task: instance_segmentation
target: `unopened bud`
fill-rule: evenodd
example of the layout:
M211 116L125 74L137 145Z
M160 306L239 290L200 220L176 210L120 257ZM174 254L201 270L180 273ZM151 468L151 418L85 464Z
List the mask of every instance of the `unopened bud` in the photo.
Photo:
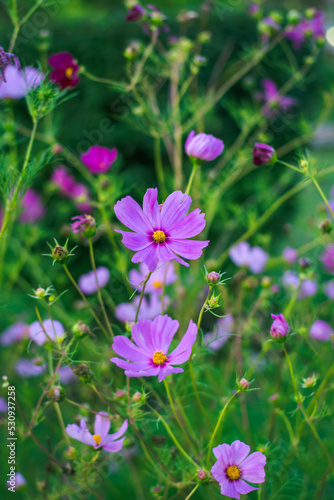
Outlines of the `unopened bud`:
M241 390L248 390L250 386L250 382L247 379L243 378L239 381L239 386Z
M197 477L199 481L203 481L208 478L207 472L204 470L199 470L197 473Z
M132 401L136 403L137 402L141 399L142 395L141 393L137 391L137 392L134 393L132 397Z
M46 293L46 290L42 288L37 288L35 291L35 295L39 298L44 298Z
M206 277L207 279L208 284L214 285L218 283L220 279L220 274L217 272L213 271L209 273L208 273Z
M87 364L82 363L78 365L77 365L75 369L73 370L76 375L82 382L89 383L92 381L94 375L93 374L90 370Z
M115 392L115 396L117 399L121 399L126 395L126 391L121 389L120 389Z
M60 402L64 400L65 396L65 392L63 388L61 386L57 385L58 386L52 386L47 393L47 398L52 401L56 402Z
M329 219L325 219L320 223L319 228L320 228L322 233L325 234L329 234L332 230L332 225L330 220Z
M90 328L82 321L80 319L72 328L72 332L74 337L79 338L81 338L85 336L90 334L91 332Z
M311 260L305 257L301 257L298 262L300 267L303 269L306 269L310 267L311 265Z
M68 250L64 247L60 246L55 246L52 251L52 256L55 261L60 264L66 264L66 263L69 259L69 254Z

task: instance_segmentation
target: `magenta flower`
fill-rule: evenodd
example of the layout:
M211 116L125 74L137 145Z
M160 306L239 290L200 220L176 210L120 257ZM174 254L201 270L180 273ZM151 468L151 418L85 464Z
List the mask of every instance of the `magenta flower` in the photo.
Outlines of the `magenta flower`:
M81 420L80 425L72 424L67 425L66 432L70 437L79 441L96 449L103 449L110 452L117 452L121 450L123 446L125 438L124 435L128 427L128 423L127 418L123 423L118 431L112 434L108 434L110 429L111 424L109 414L106 412L100 412L95 416L94 430L94 434L90 433L84 420Z
M137 21L142 19L145 15L145 10L140 4L136 4L130 8L127 14L125 19L128 21Z
M147 300L144 296L142 302L139 312L138 320L153 319L158 316L162 314L162 305L160 297L156 294L152 293ZM126 322L134 322L135 320L136 314L140 299L139 295L130 303L128 302L119 304L115 310L115 316L119 321ZM169 297L164 296L164 309L166 309L169 303Z
M296 249L288 247L285 247L283 251L283 257L285 261L289 264L292 264L296 262L298 258L298 252Z
M56 83L57 83L60 88L63 89L75 87L79 82L79 72L80 68L76 61L70 53L66 52L62 52L52 55L49 59L49 65L54 68L50 75L50 79Z
M274 320L271 326L270 330L270 334L273 339L278 340L284 340L287 335L289 331L289 325L285 319L283 314L282 313L278 315L271 314L272 319Z
M264 116L268 118L275 116L275 110L287 111L293 106L297 104L297 99L290 97L281 95L274 81L270 79L264 79L262 82L263 92L257 93L255 97L259 100L263 100L264 104L262 111Z
M265 474L264 467L266 463L266 457L260 452L255 452L249 455L250 451L250 447L236 439L231 445L223 444L216 447L212 450L217 460L211 470L214 477L220 485L221 489L221 494L231 498L240 499L240 494L246 494L251 491L260 489L248 484L248 482L261 483L265 481Z
M126 247L136 252L132 259L133 263L144 262L152 273L158 267L158 262L162 263L174 260L185 266L190 266L181 257L193 260L200 258L203 249L208 245L210 241L196 241L187 239L198 235L205 227L204 215L198 208L187 215L192 201L190 196L178 190L169 195L160 209L157 199L158 192L156 188L147 190L143 200L143 210L129 195L116 203L114 208L117 218L126 226L134 232L127 232L120 230L115 230L123 235L122 241Z
M261 165L271 165L275 163L277 158L276 154L275 149L268 145L263 143L255 143L255 146L252 153L253 155L253 164L260 166Z
M224 144L222 140L218 139L212 135L201 133L196 135L194 130L189 133L189 134L185 144L185 151L189 157L205 161L211 161L215 159L222 154L224 148Z
M29 326L26 324L19 322L17 322L8 328L1 334L0 339L0 344L4 346L8 346L14 343L21 342L22 338L27 338L29 334Z
M75 178L69 174L67 168L64 166L58 166L53 172L51 179L54 184L59 188L64 197L72 199L78 208L87 213L91 210L89 193L88 189L84 185L77 183Z
M334 300L334 280L327 282L325 286L325 293L327 297L331 300Z
M80 276L78 281L78 285L81 291L85 294L92 294L97 292L97 287L94 270L93 270L88 273ZM98 268L97 267L96 272L98 285L100 289L106 286L110 278L110 272L106 267L102 266Z
M229 337L233 334L234 326L234 319L232 315L229 315L219 319L216 324L213 332L208 333L204 335L203 344L211 350L215 351L220 349L227 341Z
M334 332L330 324L322 320L318 319L312 324L310 331L310 336L314 339L318 341L321 341L326 342L332 339Z
M237 266L249 268L252 273L257 274L262 272L270 256L260 247L250 247L249 243L244 241L239 243L231 248L229 252L229 255L231 259Z
M323 264L326 271L327 272L331 274L334 274L334 244L330 244L322 254L321 258Z
M177 274L176 274L173 262L163 264L158 261L157 269L153 272L148 281L145 288L145 293L157 293L161 294L163 290L164 282L166 287L167 286L175 282L178 278ZM147 266L142 262L139 266L139 271L135 269L131 270L129 274L129 281L132 287L141 293L142 287L140 284L142 284L146 277L149 271Z
M39 221L45 214L45 208L41 201L41 197L37 192L30 188L26 192L21 200L20 205L22 208L22 212L19 217L19 220L23 223L31 224Z
M81 160L88 168L92 174L97 174L104 173L110 170L111 166L115 161L117 157L117 148L110 149L96 145L90 148L87 152L81 155Z
M5 52L5 51L2 46L1 48L0 46L0 87L3 81L4 82L6 83L6 74L8 67L12 66L16 66L19 70L21 67L19 60L17 56L13 54Z
M56 320L46 319L43 323L43 329L39 321L36 321L31 324L29 328L29 338L39 345L43 345L43 344L51 339L54 343L57 339L61 339L64 337L65 331L63 326L60 322Z
M180 373L184 371L182 368L175 366L186 362L190 357L193 345L196 339L197 331L197 326L190 320L188 328L185 334L178 345L172 352L168 354L171 342L179 326L178 320L172 320L168 315L159 316L153 320L144 320L133 325L131 333L133 341L132 343L126 336L115 336L112 348L116 354L126 359L114 357L110 361L114 363L119 367L125 370L125 375L130 377L153 376L158 376L159 383L167 376L173 373Z
M317 41L325 37L325 22L324 15L321 11L317 10L311 19L305 17L297 24L293 26L289 26L286 31L286 38L292 41L295 49L299 51L301 47L307 40L312 39L313 41Z
M43 79L44 79L44 75L38 70L32 67L27 67L20 71L16 66L9 66L6 70L6 82L3 82L0 87L0 99L19 99L23 97L27 94L30 89L38 87Z
M74 217L73 216L71 220L76 222L71 222L73 233L77 233L82 232L88 237L91 237L95 235L96 231L96 224L95 219L91 216L86 214L84 215L79 215Z

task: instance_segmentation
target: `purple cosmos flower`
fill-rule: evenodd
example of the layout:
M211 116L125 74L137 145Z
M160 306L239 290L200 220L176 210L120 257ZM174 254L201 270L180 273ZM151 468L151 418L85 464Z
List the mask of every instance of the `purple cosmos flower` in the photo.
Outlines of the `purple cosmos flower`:
M26 481L24 477L21 473L17 472L14 473L14 474L10 476L10 477L7 481L7 487L12 489L9 491L14 491L14 492L22 488L23 488L26 483ZM13 476L13 480L12 478Z
M328 298L332 300L334 300L334 280L327 282L325 286L325 293Z
M150 277L146 285L145 289L145 293L156 293L161 294L165 283L165 287L175 282L178 278L177 274L176 274L173 262L163 264L158 261L157 268ZM145 279L149 271L147 266L142 262L139 266L139 271L134 269L130 271L129 276L129 281L132 287L141 292L142 288L140 285Z
M305 41L309 39L316 41L325 37L325 31L324 26L325 22L324 15L321 11L317 10L314 15L311 19L305 17L297 24L293 26L289 26L286 31L286 38L292 41L295 49L299 50Z
M318 319L312 324L310 331L310 336L314 339L320 341L326 342L332 339L334 332L330 324L322 320Z
M71 367L66 365L59 368L58 373L58 375L60 383L65 384L70 384L78 380L73 371Z
M79 215L71 218L72 221L76 221L71 223L73 233L76 233L83 232L87 237L91 237L95 235L96 231L96 223L95 219L91 216L87 214L83 214L85 215Z
M98 449L102 448L107 451L112 452L117 452L121 450L125 439L124 435L128 427L128 422L126 418L119 430L112 434L108 434L109 432L111 423L109 414L106 412L100 412L95 416L94 430L94 434L91 434L88 429L84 420L81 420L80 425L72 424L67 425L66 432L69 436L83 443Z
M3 82L0 87L0 99L19 99L23 97L27 94L30 89L38 87L43 79L44 79L44 75L38 70L32 67L27 67L20 71L16 66L9 66L6 70L6 82Z
M88 168L92 174L97 174L104 173L110 170L111 166L115 161L118 153L116 148L110 149L96 145L90 148L87 152L81 155L81 160Z
M97 287L94 270L93 270L88 273L80 276L78 281L78 285L81 291L86 294L92 294L97 292ZM96 272L98 285L100 289L106 286L110 278L110 272L106 267L102 266L98 268L97 267Z
M130 8L126 16L126 21L137 21L142 19L145 15L145 10L140 4L136 4Z
M3 81L4 82L6 83L6 73L9 66L15 66L19 69L21 69L21 66L19 60L17 56L13 54L5 52L5 51L2 46L1 48L0 46L0 87Z
M301 283L300 290L298 296L299 299L303 299L305 298L314 296L317 292L318 288L318 284L315 281L308 279Z
M28 337L29 333L29 326L26 324L19 322L18 322L8 328L1 334L0 339L0 344L4 346L8 346L14 343L20 342L23 338Z
M266 463L266 457L260 452L255 452L249 455L250 451L250 447L236 439L231 445L223 444L216 447L212 450L217 460L211 470L214 477L219 483L221 488L221 494L233 498L240 499L240 494L246 494L251 491L260 489L249 485L248 482L261 483L265 481L265 474L264 467Z
M29 338L30 338L39 345L42 345L50 339L53 341L57 341L57 339L63 339L65 331L63 326L60 322L56 320L47 319L43 321L43 325L46 335L43 330L38 320L30 325L29 330Z
M8 409L8 406L6 400L2 397L0 397L0 412L3 413L7 413Z
M299 277L295 272L291 271L287 271L283 274L282 281L283 285L288 288L294 289L298 287L300 283L300 279Z
M30 188L26 192L21 200L20 205L22 208L22 212L19 217L19 220L23 223L32 224L30 223L35 223L41 219L45 214L45 208L41 201L41 197L37 192Z
M298 252L296 249L288 247L285 247L283 251L283 257L285 261L289 264L292 264L296 262L298 258Z
M46 368L46 364L39 365L32 362L31 360L27 359L19 359L16 364L15 369L16 373L22 377L27 378L40 376L41 375L45 372Z
M185 363L190 357L193 345L196 339L197 331L197 326L190 320L188 328L185 334L178 345L172 352L168 354L171 342L179 326L178 320L172 320L168 315L159 316L153 320L144 320L133 325L131 332L133 343L125 336L115 336L112 349L125 360L115 357L110 360L125 371L125 375L130 377L153 376L158 376L159 383L167 376L173 373L180 373L184 371L182 368L173 366Z
M63 52L52 55L49 59L49 65L54 68L50 75L50 79L59 85L60 88L63 89L75 87L79 82L79 72L80 68L76 61L70 53L66 52Z
M255 147L254 147L252 152L253 156L253 164L260 166L261 165L271 165L275 163L277 158L276 153L274 148L273 148L269 145L262 143L255 143Z
M158 267L158 262L162 263L174 260L185 266L190 266L181 257L193 260L200 258L203 249L208 245L210 241L196 241L187 239L198 235L205 227L204 215L198 208L186 215L192 202L191 196L180 191L176 191L169 195L160 209L157 199L158 191L157 188L147 190L143 200L143 210L129 195L116 203L114 208L117 218L126 226L134 232L127 232L120 230L115 230L123 235L122 241L126 247L137 252L132 258L133 263L144 262L152 273Z
M334 244L330 244L326 249L321 256L322 262L327 273L334 274Z
M252 273L257 274L262 272L270 256L260 247L250 247L249 242L241 242L231 248L229 252L229 255L232 261L237 265L241 267L245 267L249 268Z
M212 135L201 133L196 135L194 130L189 133L189 134L185 144L185 150L188 156L201 160L206 161L211 161L215 159L220 155L221 155L224 149L224 144L222 140L218 139Z
M274 320L271 326L270 330L270 334L272 338L276 340L280 340L284 339L287 335L289 331L289 325L287 321L285 319L283 314L282 313L278 315L271 314L272 319Z
M78 208L85 212L89 212L91 208L89 201L90 200L89 193L88 189L84 185L77 183L75 178L69 174L65 166L58 166L54 171L51 178L52 182L58 187L63 195L67 198L72 199Z
M149 299L143 298L138 317L138 320L153 319L158 316L162 314L162 305L160 297L156 294L152 293ZM135 320L136 314L140 299L139 295L130 303L126 302L118 305L115 310L115 316L119 321L126 322L134 322ZM165 296L164 299L164 309L166 309L169 303L169 297Z
M263 115L268 118L275 116L275 109L278 110L287 111L293 106L297 104L297 99L287 96L282 96L279 92L277 86L273 80L269 79L264 79L262 82L262 86L264 91L256 94L255 98L264 102L263 110Z
M203 341L204 345L210 349L215 351L220 349L227 342L228 338L232 335L234 328L234 319L232 315L228 315L218 320L215 327L213 332L205 334Z

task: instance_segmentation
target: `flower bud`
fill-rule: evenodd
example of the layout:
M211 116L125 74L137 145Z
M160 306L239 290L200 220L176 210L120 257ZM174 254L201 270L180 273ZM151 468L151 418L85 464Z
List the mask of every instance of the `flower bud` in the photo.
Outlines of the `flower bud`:
M78 365L77 365L75 369L73 370L76 375L82 382L89 383L91 382L94 376L87 365L83 363L82 363Z
M63 150L62 146L58 144L54 144L52 147L52 152L55 154L61 154Z
M325 234L329 234L332 230L332 225L330 220L329 219L325 219L320 223L319 228L320 228L322 233Z
M261 281L261 283L262 287L268 289L266 288L270 288L271 284L271 278L268 276L264 276Z
M77 338L81 338L85 336L90 334L91 332L90 328L82 321L80 319L72 328L72 332L74 337Z
M303 378L303 380L302 384L301 384L303 388L310 388L315 386L317 382L317 377L314 375L310 376L312 377Z
M121 399L126 395L126 391L121 389L120 389L115 392L115 396L117 399Z
M39 298L44 298L46 293L46 290L42 288L37 288L35 291L35 295Z
M240 389L244 391L248 390L250 387L250 383L247 379L243 378L239 381L239 385L238 383Z
M300 267L303 269L306 269L310 267L311 265L311 260L305 257L301 257L298 262Z
M76 452L75 448L71 447L68 447L65 452L65 454L68 459L72 459L76 458L77 455Z
M206 277L208 284L213 285L217 284L220 280L221 275L217 272L213 271L209 273L208 273Z
M132 401L136 403L139 402L139 401L142 397L142 393L141 393L138 391L134 393L132 397Z
M276 162L277 158L276 150L269 145L262 143L255 143L252 154L253 154L253 164L258 165L256 166L264 165L268 165L266 166L272 165Z
M66 264L66 263L69 259L69 254L68 250L65 247L59 246L58 245L54 247L52 251L52 256L55 262L59 263L60 264Z
M272 319L274 320L271 326L270 330L270 334L273 339L279 341L284 341L289 331L289 325L285 319L283 314L282 313L278 315L271 314Z
M61 386L57 385L58 386L53 386L49 389L47 393L47 397L50 401L59 402L63 401L65 397L65 392L63 388Z
M203 481L209 480L208 479L208 475L206 471L201 469L197 473L197 479L202 482Z

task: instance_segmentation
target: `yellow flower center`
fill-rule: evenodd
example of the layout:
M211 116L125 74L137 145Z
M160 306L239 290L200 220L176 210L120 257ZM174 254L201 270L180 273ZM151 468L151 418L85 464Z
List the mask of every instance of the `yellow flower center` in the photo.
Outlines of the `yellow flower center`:
M93 435L93 439L94 439L97 445L99 445L101 443L102 439L100 435Z
M241 477L241 472L238 466L232 465L227 468L226 473L227 477L232 481L236 480Z
M65 74L68 79L72 79L71 78L73 74L73 69L72 67L68 67L65 71Z
M164 232L160 230L158 230L153 233L153 238L155 242L160 243L165 241L166 240L166 236Z
M153 288L158 289L162 288L163 284L161 281L157 280L152 283Z
M163 365L167 359L167 356L161 351L156 351L153 356L153 363L158 366Z

